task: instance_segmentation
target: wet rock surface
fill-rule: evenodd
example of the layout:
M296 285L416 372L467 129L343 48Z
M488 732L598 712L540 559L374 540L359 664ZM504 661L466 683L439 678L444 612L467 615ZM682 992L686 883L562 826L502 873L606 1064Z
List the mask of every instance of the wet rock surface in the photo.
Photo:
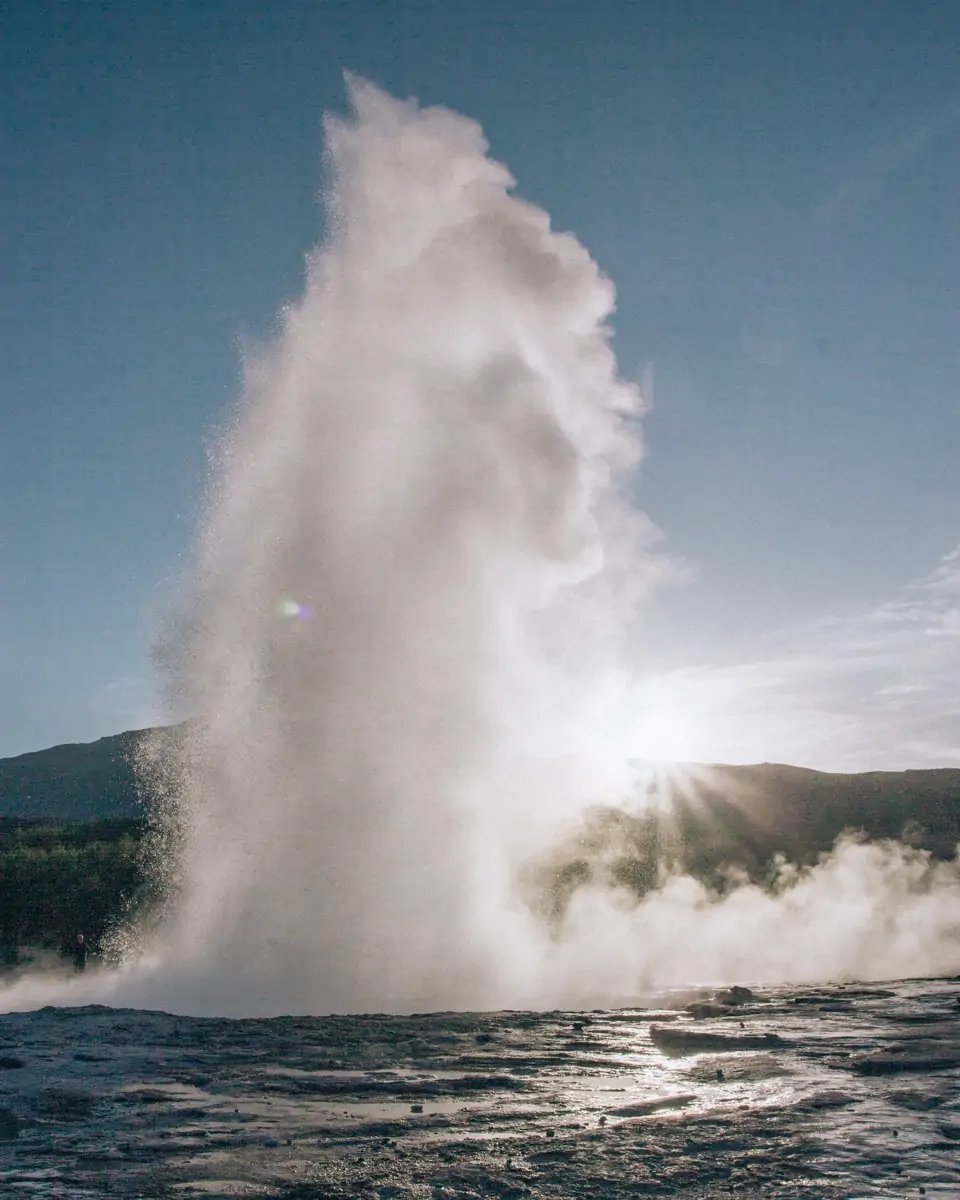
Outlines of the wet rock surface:
M21 1064L0 1076L0 1197L98 1198L273 1197L282 1200L407 1197L428 1200L540 1197L740 1196L823 1197L960 1196L960 1020L956 981L932 980L875 988L757 989L734 1005L708 992L660 995L651 1007L592 1012L457 1014L225 1020L93 1007L0 1015L0 1052Z

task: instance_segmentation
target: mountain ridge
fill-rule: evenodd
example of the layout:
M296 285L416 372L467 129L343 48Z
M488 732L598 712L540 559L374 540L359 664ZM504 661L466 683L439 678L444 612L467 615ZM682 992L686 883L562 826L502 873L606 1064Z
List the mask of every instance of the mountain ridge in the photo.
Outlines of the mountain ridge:
M675 841L700 851L710 846L710 861L761 862L781 853L796 862L812 861L848 829L872 839L903 840L940 858L952 858L960 839L960 766L837 774L778 762L746 765L681 764L666 772L653 772L660 782L646 786L647 795L661 802L661 816L652 817L641 807L633 814L615 805L595 805L601 827L629 822L634 832L640 824L656 819L662 828L673 824ZM0 820L63 822L142 817L150 805L138 786L135 763L136 749L143 738L161 734L175 739L182 725L119 732L87 743L66 743L0 760Z
M0 759L0 819L76 821L142 816L143 806L136 779L135 752L141 739L166 729L177 730L175 726L124 731L88 742L65 743Z

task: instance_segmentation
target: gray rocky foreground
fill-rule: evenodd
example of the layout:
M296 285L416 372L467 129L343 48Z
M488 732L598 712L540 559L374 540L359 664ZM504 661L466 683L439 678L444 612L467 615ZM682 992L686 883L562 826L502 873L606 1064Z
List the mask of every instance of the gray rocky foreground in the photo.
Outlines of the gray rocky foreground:
M656 1007L580 1012L206 1019L98 1007L51 1009L0 1016L0 1196L79 1200L83 1197L275 1197L279 1200L528 1197L740 1197L960 1196L960 984L934 979L871 988L844 986L740 993L660 996Z

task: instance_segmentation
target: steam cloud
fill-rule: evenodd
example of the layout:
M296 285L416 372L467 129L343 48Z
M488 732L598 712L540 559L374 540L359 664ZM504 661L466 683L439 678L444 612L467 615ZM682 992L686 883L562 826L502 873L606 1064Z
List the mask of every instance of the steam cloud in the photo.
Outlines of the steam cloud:
M605 323L614 292L575 238L552 232L547 214L511 195L512 178L488 156L480 128L452 112L395 102L367 83L350 82L354 121L327 120L333 232L310 262L305 297L286 313L280 341L251 369L245 410L227 443L199 556L199 595L181 678L189 708L205 717L189 746L181 799L184 828L183 892L173 938L175 960L220 1004L235 996L238 976L255 1003L397 1007L461 1003L493 995L504 969L502 920L491 921L509 902L509 823L529 821L514 790L526 764L515 726L533 734L545 670L532 645L557 640L557 618L536 620L558 591L596 574L604 562L606 530L624 552L650 529L617 501L614 476L639 458L637 390L618 381ZM636 590L624 571L614 591L626 603Z
M510 174L490 158L479 126L449 111L397 102L363 81L349 81L353 119L328 119L331 233L310 261L304 297L285 312L277 343L250 367L244 407L222 449L198 554L197 586L176 679L182 705L203 718L191 726L173 787L180 843L174 911L137 962L81 985L104 999L198 1012L357 1011L604 1002L668 982L913 973L958 966L950 941L960 908L960 878L954 863L935 868L905 850L847 845L814 872L783 881L776 896L745 886L719 901L690 879L672 879L642 903L610 888L581 891L560 931L538 924L514 886L522 862L572 826L584 805L625 794L632 722L605 705L630 699L618 666L624 620L671 566L654 552L655 530L623 501L618 486L640 459L639 391L619 380L606 326L614 290L575 238L551 231L548 215L513 195Z

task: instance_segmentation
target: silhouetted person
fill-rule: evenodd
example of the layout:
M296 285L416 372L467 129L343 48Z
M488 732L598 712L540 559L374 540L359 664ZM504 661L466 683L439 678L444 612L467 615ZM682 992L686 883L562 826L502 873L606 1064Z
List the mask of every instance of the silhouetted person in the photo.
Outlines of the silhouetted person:
M76 971L81 972L85 970L86 962L88 951L88 947L83 934L78 934L76 944L74 950L74 963Z

